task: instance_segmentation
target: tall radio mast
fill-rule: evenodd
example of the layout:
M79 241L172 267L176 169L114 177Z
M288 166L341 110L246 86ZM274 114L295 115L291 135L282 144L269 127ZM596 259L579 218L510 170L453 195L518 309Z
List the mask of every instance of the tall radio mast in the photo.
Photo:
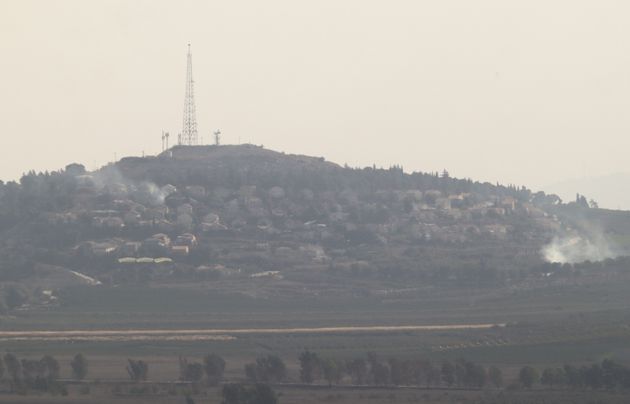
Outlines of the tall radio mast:
M181 134L180 143L186 145L198 145L198 137L196 117L196 110L194 98L194 84L192 72L192 57L190 47L188 43L187 66L186 83L184 107L183 120L183 129Z

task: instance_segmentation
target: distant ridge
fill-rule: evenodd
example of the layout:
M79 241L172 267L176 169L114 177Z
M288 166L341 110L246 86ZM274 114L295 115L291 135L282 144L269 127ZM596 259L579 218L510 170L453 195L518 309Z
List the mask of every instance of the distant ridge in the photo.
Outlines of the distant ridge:
M544 189L558 194L567 202L575 199L576 192L582 194L589 198L594 199L602 208L630 210L630 195L627 191L627 186L630 182L630 173L617 173L608 175L594 177L574 179L567 180L548 185Z

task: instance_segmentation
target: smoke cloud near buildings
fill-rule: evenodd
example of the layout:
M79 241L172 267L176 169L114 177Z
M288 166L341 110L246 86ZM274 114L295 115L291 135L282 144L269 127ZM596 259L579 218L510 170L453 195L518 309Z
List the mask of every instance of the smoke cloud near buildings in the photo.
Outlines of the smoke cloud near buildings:
M107 187L110 192L122 196L133 194L137 200L150 206L156 206L163 205L166 197L175 191L175 187L168 185L160 187L153 183L148 181L136 182L129 179L124 176L115 165L109 165L93 173L89 177L97 189L102 189Z

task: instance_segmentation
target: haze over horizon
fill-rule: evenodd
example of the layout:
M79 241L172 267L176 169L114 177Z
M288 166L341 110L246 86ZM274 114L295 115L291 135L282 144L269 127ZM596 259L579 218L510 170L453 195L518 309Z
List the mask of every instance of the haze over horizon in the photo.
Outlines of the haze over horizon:
M93 168L121 156L159 153L161 130L170 131L172 144L181 128L187 42L192 44L199 133L209 143L212 131L220 127L225 143L249 142L284 152L322 156L336 163L357 166L401 164L407 171L449 171L453 176L520 185L557 193L550 184L627 173L630 120L625 108L628 103L630 62L627 46L630 30L626 22L630 4L619 1L525 1L506 3L498 0L388 3L356 0L303 2L277 0L263 3L243 1L225 3L146 1L13 1L0 3L0 46L4 60L0 65L1 127L7 151L0 165L0 179L15 179L28 170L56 170L75 160ZM630 202L612 206L606 197L605 207L630 209Z

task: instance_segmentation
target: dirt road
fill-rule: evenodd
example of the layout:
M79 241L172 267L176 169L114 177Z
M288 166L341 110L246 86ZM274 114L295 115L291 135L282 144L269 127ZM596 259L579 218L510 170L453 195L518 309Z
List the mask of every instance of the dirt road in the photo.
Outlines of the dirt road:
M235 339L237 335L252 334L324 334L347 333L381 332L420 331L431 331L477 329L486 329L505 326L505 324L455 324L451 325L412 325L390 326L352 326L305 328L252 328L230 329L149 329L117 330L70 330L48 331L44 330L28 331L0 331L0 341L65 341L69 340L94 341L171 340L228 340Z

